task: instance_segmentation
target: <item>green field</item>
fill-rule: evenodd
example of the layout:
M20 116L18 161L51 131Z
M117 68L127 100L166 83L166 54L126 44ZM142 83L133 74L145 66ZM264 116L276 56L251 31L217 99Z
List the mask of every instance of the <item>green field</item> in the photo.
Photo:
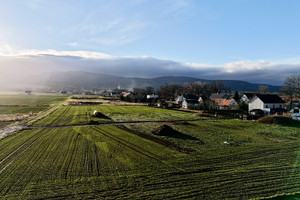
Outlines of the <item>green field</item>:
M140 106L100 106L62 106L51 114L37 121L32 125L37 126L83 125L92 120L102 120L102 123L112 122L145 121L153 121L153 123L123 124L117 126L107 125L60 128L41 128L21 131L0 141L0 199L7 199L123 199L252 199L294 193L300 191L300 126L269 125L246 121L217 119L200 117L193 113ZM150 132L166 123L179 133L163 137L154 135ZM108 118L100 119L92 116L94 109L102 112ZM178 123L173 120L195 120L185 123ZM224 144L226 140L231 144ZM189 151L180 151L181 148Z
M112 106L102 105L100 106L62 106L52 114L41 120L35 123L34 122L34 126L60 126L64 125L87 124L90 120L107 122L108 121L122 122L129 121L153 121L176 120L193 120L203 118L198 116L194 112L193 114L186 112L179 111L154 108L143 106ZM101 118L93 117L94 109L104 114L108 118Z

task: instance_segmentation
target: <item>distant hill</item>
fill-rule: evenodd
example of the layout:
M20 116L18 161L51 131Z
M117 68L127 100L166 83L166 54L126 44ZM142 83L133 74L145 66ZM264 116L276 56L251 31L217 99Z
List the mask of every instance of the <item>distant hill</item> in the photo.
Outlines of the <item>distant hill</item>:
M179 76L166 76L154 78L136 78L122 77L82 71L63 71L61 72L53 72L39 75L31 76L23 76L21 80L20 77L9 77L5 80L5 84L0 84L0 90L6 90L4 89L13 90L35 90L42 91L51 90L56 91L64 89L65 90L80 90L103 89L113 89L119 86L122 88L129 89L136 87L142 88L147 86L151 86L157 88L163 85L168 84L179 84L196 82L197 81L210 83L214 80L208 80L191 77ZM239 91L256 92L261 84L250 83L245 81L229 80L223 80L225 86L230 87L232 91ZM275 92L279 91L280 87L278 86L267 85L270 92Z
M55 89L66 89L70 88L83 89L109 89L116 88L119 86L122 88L131 89L135 87L139 87L142 88L147 86L151 86L155 88L167 84L177 84L190 83L198 81L210 83L214 80L208 80L182 76L168 76L153 78L135 78L121 77L81 71L69 71L67 72L56 72L47 74L43 74L40 76L33 77L29 80L32 80L31 84L38 84L48 88ZM223 80L224 84L228 87L230 87L232 91L245 91L252 92L257 91L259 86L263 84L250 83L245 81L229 80ZM269 92L275 92L279 91L280 87L265 84L269 87Z

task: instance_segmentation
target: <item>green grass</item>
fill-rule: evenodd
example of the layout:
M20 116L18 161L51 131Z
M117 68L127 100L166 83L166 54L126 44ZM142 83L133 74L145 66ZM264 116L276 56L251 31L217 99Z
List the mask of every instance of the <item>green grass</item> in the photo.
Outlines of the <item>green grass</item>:
M257 123L230 119L215 120L208 118L199 118L197 121L191 121L185 124L166 123L181 134L177 136L155 136L150 132L165 123L134 124L123 126L96 126L86 127L25 130L0 141L0 171L7 166L0 174L0 199L99 199L103 198L114 199L252 199L298 192L300 188L300 127ZM84 123L88 120L95 119L88 114L95 110L99 111L110 117L110 121L132 121L136 120L149 121L184 119L197 119L197 116L192 113L136 106L62 106L56 111L39 121L34 125L55 125ZM189 153L182 153L137 135L137 132L152 136L175 144L180 147L194 150ZM224 144L225 139L229 141L230 145Z

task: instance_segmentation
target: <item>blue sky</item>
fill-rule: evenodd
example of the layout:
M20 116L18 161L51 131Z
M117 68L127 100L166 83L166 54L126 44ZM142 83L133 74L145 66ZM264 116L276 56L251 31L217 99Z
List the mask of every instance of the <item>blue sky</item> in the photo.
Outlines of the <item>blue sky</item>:
M254 82L262 82L266 79L268 83L282 84L286 75L298 72L300 61L300 19L300 1L296 0L158 0L87 0L12 0L10 1L0 1L0 65L4 57L16 58L21 55L38 56L45 54L56 56L73 56L97 61L105 59L118 60L119 64L124 58L128 65L128 58L133 59L132 65L136 64L135 60L142 59L137 67L142 68L141 62L148 63L156 59L157 69L167 73L164 69L169 69L170 75L177 70L174 75L180 75L180 72L185 71L182 75L194 75L197 69L199 78L221 78L223 73L225 79L243 79ZM58 61L52 64L65 66L68 61L64 61L64 65ZM273 81L277 73L279 81ZM255 81L255 74L260 79ZM157 73L149 76L159 76ZM135 74L139 76L146 76L141 74ZM169 61L166 67L166 60ZM263 78L260 73L264 73Z

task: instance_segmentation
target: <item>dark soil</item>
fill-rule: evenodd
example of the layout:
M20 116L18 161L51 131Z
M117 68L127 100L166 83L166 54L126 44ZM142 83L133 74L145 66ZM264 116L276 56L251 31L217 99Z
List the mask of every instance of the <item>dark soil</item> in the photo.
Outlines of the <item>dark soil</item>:
M260 118L258 121L259 123L274 124L289 126L300 126L300 122L296 120L291 119L291 118L280 116L267 116Z
M153 136L143 133L130 129L123 125L118 125L117 127L129 132L130 132L137 135L141 137L155 142L167 147L183 153L187 153L192 152L195 150L188 148L183 148L169 141L165 140L164 139Z
M199 140L199 139L189 135L185 134L173 129L173 128L165 124L152 131L153 134L155 135L162 136L166 136L180 139L187 140Z

